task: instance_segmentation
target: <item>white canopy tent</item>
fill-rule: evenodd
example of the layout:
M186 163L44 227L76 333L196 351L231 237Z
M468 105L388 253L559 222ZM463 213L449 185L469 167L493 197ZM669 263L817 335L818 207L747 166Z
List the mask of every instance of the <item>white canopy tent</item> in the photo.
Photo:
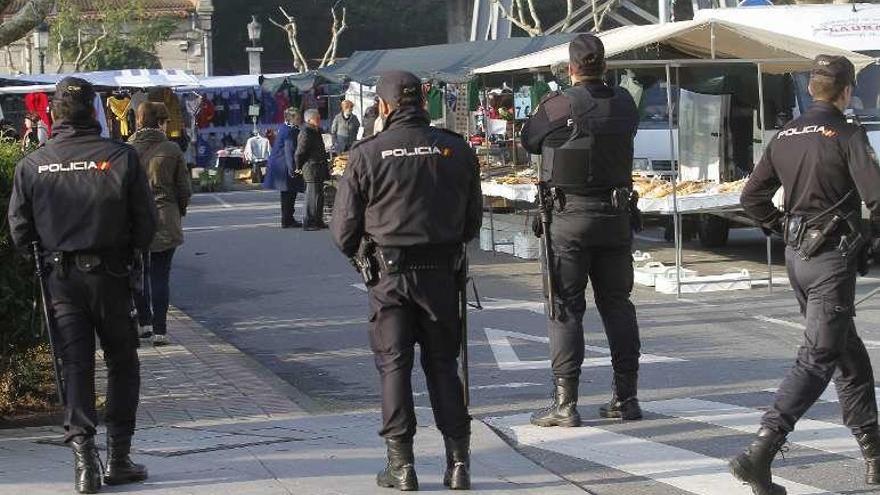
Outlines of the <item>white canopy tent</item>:
M850 59L858 71L874 62L874 58L846 50L799 38L739 24L727 20L708 19L639 26L625 26L598 34L604 43L609 66L631 66L643 65L648 60L614 60L642 48L664 45L695 59L711 60L716 59L747 61L761 64L763 73L784 73L808 69L817 54L841 55ZM476 69L474 74L488 74L546 68L569 60L568 42L542 51ZM661 60L651 60L656 65Z
M710 65L750 64L755 66L758 91L758 106L761 135L765 135L763 73L780 74L809 70L815 57L820 54L844 56L853 62L857 72L877 61L873 57L799 38L719 19L707 19L638 26L626 26L598 34L604 45L608 68L628 68L649 67L665 69L668 117L670 155L676 164L681 154L677 148L673 118L672 76L679 68ZM544 70L569 60L568 42L542 51L475 69L474 74L479 75ZM681 297L681 285L688 283L681 280L682 260L682 221L675 184L678 173L672 173L673 189L673 223L675 232L677 293ZM771 238L767 236L768 286L772 290Z

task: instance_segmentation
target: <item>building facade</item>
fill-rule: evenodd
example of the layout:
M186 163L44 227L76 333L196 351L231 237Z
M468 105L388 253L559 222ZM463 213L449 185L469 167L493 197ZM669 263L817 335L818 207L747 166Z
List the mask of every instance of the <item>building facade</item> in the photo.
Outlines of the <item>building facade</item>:
M176 29L168 39L158 44L156 54L163 69L176 69L187 70L197 75L213 75L213 41L211 33L213 24L214 8L214 0L144 0L148 16L160 16L175 19ZM29 36L0 50L0 73L9 74L30 74L43 72L50 73L58 72L58 54L51 46L39 51L35 36ZM93 18L99 16L97 5L107 5L106 0L66 0L75 4L86 18ZM0 15L5 20L15 14L29 0L13 0ZM60 72L69 72L73 70L72 64L67 63ZM125 0L114 0L121 8L129 3ZM51 31L53 15L46 20ZM129 67L135 69L140 67Z

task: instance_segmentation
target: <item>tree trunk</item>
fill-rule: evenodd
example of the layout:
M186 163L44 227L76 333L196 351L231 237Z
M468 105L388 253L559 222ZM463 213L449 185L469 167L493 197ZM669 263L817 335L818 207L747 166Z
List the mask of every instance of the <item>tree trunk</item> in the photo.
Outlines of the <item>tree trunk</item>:
M40 24L51 11L55 4L55 0L30 0L16 13L9 19L0 26L0 47L6 46L28 35L36 26ZM0 1L0 4L7 4L10 2Z
M447 43L453 43L470 41L471 21L473 6L473 0L446 0L447 22Z

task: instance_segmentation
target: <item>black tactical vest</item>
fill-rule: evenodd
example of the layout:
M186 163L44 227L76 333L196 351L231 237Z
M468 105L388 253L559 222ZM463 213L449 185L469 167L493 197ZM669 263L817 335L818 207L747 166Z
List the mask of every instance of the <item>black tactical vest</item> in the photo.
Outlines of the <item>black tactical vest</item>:
M595 98L586 87L578 85L564 91L570 102L572 116L569 122L572 131L569 140L557 148L545 147L542 151L543 162L542 179L551 181L553 187L557 187L569 194L604 197L615 187L632 187L633 142L639 121L638 113L632 98L626 90L614 87L612 98Z

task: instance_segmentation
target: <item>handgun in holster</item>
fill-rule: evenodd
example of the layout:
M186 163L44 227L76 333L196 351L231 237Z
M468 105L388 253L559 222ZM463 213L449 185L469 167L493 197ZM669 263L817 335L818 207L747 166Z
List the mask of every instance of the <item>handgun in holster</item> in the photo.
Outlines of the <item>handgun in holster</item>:
M616 188L612 190L611 201L612 208L616 210L628 212L630 216L630 223L631 229L635 232L641 232L644 227L643 217L641 212L638 207L638 203L640 198L638 192L629 188Z
M361 243L356 255L350 259L351 263L359 273L367 287L373 287L379 280L379 265L376 256L376 245L373 239L365 238Z

